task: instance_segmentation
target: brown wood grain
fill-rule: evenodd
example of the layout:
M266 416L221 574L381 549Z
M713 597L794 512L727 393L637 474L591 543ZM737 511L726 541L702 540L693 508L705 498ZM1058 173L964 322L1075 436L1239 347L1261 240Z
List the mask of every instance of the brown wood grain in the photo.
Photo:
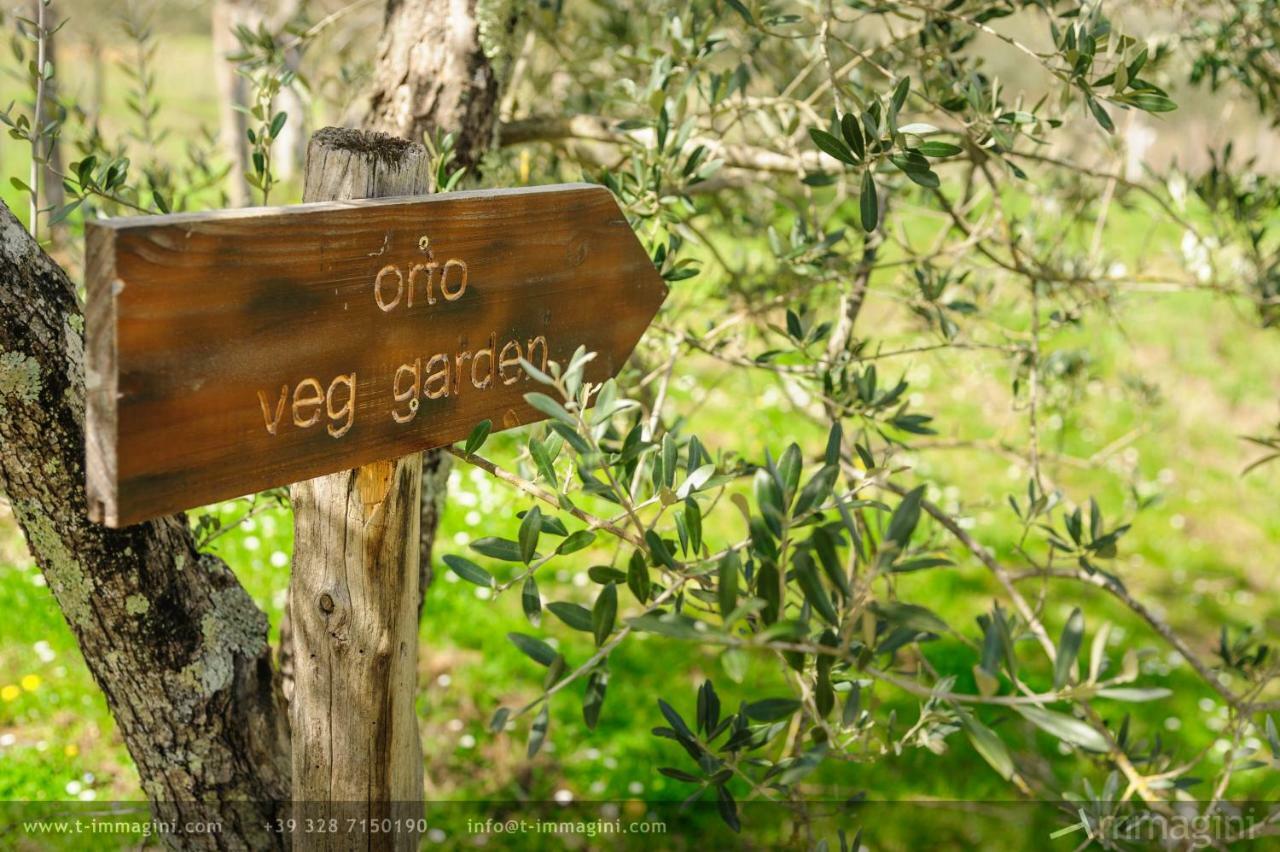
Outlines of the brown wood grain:
M287 601L295 678L290 702L293 820L329 824L353 817L374 820L411 820L423 815L423 761L416 709L419 638L420 524L423 453L415 452L296 482L289 488L294 520L294 554ZM352 129L325 128L311 136L303 188L305 201L332 201L422 193L429 187L430 159L423 145ZM399 830L364 837L357 843L340 833L294 832L292 848L301 852L342 852L355 848L370 852L410 852L419 848L418 822L406 821Z
M607 189L585 184L524 189L476 191L429 197L307 204L284 208L127 218L89 224L88 243L88 489L93 519L116 526L456 441L487 417L500 430L543 419L522 397L540 387L511 366L482 389L468 359L456 388L442 398L421 397L413 420L400 424L391 414L410 410L392 394L398 368L421 358L420 378L426 385L428 360L437 353L456 354L484 349L545 338L548 358L563 363L580 344L599 354L586 371L591 382L615 375L661 304L667 290ZM439 269L434 278L435 305L424 301L426 269L416 275L417 295L411 308L404 290L399 305L385 311L396 291L394 273L384 275L381 307L374 293L380 270L393 265L407 281L415 265L466 263L467 287L456 300L445 299ZM334 378L356 374L354 416L344 432L345 385ZM449 290L458 293L460 266L450 270ZM316 406L316 386L332 397Z

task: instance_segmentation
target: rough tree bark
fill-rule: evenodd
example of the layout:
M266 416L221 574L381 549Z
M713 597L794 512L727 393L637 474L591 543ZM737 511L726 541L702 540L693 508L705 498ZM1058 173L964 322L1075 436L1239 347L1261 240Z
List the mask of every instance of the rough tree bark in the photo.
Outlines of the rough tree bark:
M295 551L289 598L294 648L294 687L290 707L293 736L293 788L296 816L306 820L407 819L412 826L421 815L423 767L415 708L418 631L421 453L295 483L291 490L295 519ZM331 201L423 193L429 183L429 160L423 146L382 134L327 128L313 135L307 155L304 201ZM416 830L369 835L370 848L416 849ZM348 848L351 839L340 835L298 836L296 848Z
M369 94L367 127L416 141L436 130L455 133L459 163L474 167L492 140L500 84L499 75L493 60L501 56L514 26L516 4L489 0L388 0L372 87Z
M115 531L88 522L84 482L84 399L83 318L71 280L36 244L8 209L0 204L0 486L114 716L159 820L222 820L222 833L170 837L184 848L266 849L279 846L280 838L265 829L289 796L288 721L267 644L267 620L222 561L198 553L185 518L176 516Z

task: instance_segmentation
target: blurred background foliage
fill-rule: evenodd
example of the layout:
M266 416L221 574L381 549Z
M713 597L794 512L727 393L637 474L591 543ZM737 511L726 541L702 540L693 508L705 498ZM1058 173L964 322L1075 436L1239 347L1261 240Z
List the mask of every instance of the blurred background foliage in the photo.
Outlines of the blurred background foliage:
M791 811L754 826L737 801L933 800L930 819L875 819L872 806L851 809L840 825L885 848L1022 836L1024 846L1082 818L1075 808L1033 810L1018 824L983 825L966 802L1073 799L1094 820L1120 800L1225 813L1233 800L1276 799L1275 656L1280 528L1274 465L1256 464L1277 450L1278 338L1276 3L767 2L619 3L521 3L519 26L487 45L507 76L498 146L454 186L505 186L589 179L615 190L673 292L615 389L618 406L599 424L573 404L595 390L556 380L543 390L564 421L476 439L454 469L422 631L420 712L429 800L632 801L718 799L720 819L770 841L816 842ZM31 9L4 7L11 42L0 90L15 137L0 142L1 195L15 211L42 210L40 234L59 261L79 269L83 217L299 200L302 144L311 130L357 116L382 16L379 2L295 1L251 15L236 38L209 3L58 0L47 10L49 72L33 75ZM0 507L0 799L138 798L137 776L41 576ZM268 494L191 513L210 549L226 559L278 630L293 547L288 507ZM575 530L565 502L608 522L583 550L557 557L554 515ZM544 557L530 558L530 496L484 469L561 494L540 505ZM249 116L227 143L227 70ZM32 137L64 180L31 177ZM435 140L441 179L449 187L448 140ZM42 84L44 122L26 122Z

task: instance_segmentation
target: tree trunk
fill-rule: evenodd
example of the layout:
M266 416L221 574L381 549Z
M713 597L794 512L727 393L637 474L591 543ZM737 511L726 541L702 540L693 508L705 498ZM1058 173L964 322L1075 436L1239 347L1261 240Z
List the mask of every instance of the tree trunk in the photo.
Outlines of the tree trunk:
M42 204L46 207L52 207L54 212L65 204L65 191L61 177L64 167L62 141L60 134L48 141L47 157L42 184ZM42 114L47 122L56 117L61 109L58 100L59 77L55 77L46 81L45 94ZM58 38L57 33L51 33L46 37L45 58L56 70L59 66L56 47ZM44 12L51 26L56 27L61 20L58 16L59 7L51 3ZM65 235L66 220L50 228L50 236L58 242Z
M453 457L440 448L422 453L422 470L420 534L420 566L419 570L420 600L418 611L420 619L423 612L426 593L433 581L433 562L434 542L440 519L443 513Z
M277 178L282 181L291 180L305 161L307 133L309 125L306 103L293 86L282 90L277 96L273 105L273 114L283 110L289 117L272 145L272 164ZM296 51L291 51L290 67L296 71L298 66Z
M237 24L254 28L263 20L254 0L215 0L212 11L212 31L214 74L219 100L219 145L231 168L226 180L228 200L232 207L242 207L250 203L250 187L247 180L248 168L248 149L246 145L247 118L238 108L247 105L247 83L236 71L235 66L226 58L239 50L239 43L234 33Z
M305 163L310 122L306 103L299 90L299 84L295 82L278 93L272 108L272 114L282 110L288 115L288 119L272 145L272 163L277 177L284 181L290 180ZM297 22L303 4L302 0L277 0L267 23L272 32L285 33L290 24ZM302 57L297 46L285 50L285 63L294 73L300 72Z
M384 28L379 44L373 83L369 96L366 127L417 141L434 131L455 133L458 163L473 167L492 141L500 82L492 60L504 50L514 24L514 10L495 20L495 7L517 9L517 4L486 3L481 0L388 0Z
M185 518L176 516L114 531L88 522L84 482L84 320L70 279L34 242L6 206L0 207L0 483L30 548L78 642L89 669L103 691L159 820L221 820L222 833L171 837L169 841L184 848L259 849L279 847L281 839L266 828L278 816L289 792L288 725L267 642L267 619L221 561L197 552Z

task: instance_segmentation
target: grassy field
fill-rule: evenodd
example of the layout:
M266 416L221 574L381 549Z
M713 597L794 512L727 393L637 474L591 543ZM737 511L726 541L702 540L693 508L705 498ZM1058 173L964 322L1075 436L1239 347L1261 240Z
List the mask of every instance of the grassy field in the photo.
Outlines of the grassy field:
M1112 316L1046 339L1046 353L1080 365L1079 380L1061 386L1072 403L1044 411L1045 474L1077 501L1092 495L1133 525L1114 570L1208 658L1223 622L1235 630L1252 623L1273 637L1280 626L1280 527L1275 466L1240 476L1253 454L1239 436L1264 432L1276 421L1280 389L1280 333L1259 329L1246 307L1205 293L1120 293ZM655 696L688 711L700 681L711 676L729 707L746 694L715 654L651 636L627 642L612 658L608 700L598 728L591 733L581 724L580 685L553 703L550 742L534 760L525 759L525 723L506 734L489 734L487 724L497 706L513 707L538 695L539 674L504 634L530 630L514 590L493 601L487 591L460 581L438 561L481 535L515 536L514 512L527 504L482 472L462 466L454 471L422 628L418 704L429 801L552 800L635 802L681 800L686 786L656 773L656 767L680 762L676 748L648 732L661 721ZM0 800L130 800L140 796L136 772L76 645L11 519L0 510L0 736ZM884 369L909 375L919 408L935 415L941 434L922 441L909 460L920 477L940 484L930 495L1000 554L1013 558L1020 529L1004 498L1025 488L1026 466L1003 448L1025 440L1026 416L1008 406L1011 365L997 354L954 351L900 359ZM724 371L713 361L683 361L673 387L673 410L691 413L689 426L716 452L736 452L757 460L766 447L776 455L792 440L817 449L825 437L795 410L797 399L766 372ZM1047 591L1051 630L1081 603L1113 620L1112 643L1133 642L1143 649L1144 684L1172 687L1170 698L1138 705L1098 704L1112 718L1130 711L1138 736L1176 736L1182 757L1207 748L1207 773L1220 765L1228 743L1218 736L1226 710L1185 664L1136 619L1097 591L1058 585ZM1014 792L957 736L941 756L913 748L869 764L851 761L824 773L815 786L825 794L889 800L1008 800ZM229 563L278 631L292 552L292 522L287 510L272 510L232 527L211 549ZM177 130L214 120L206 47L197 36L165 43L160 61L177 69L160 78L165 124ZM903 593L967 629L998 590L980 565L966 563L902 578ZM1120 212L1108 235L1120 260L1139 246L1177 263L1180 231L1152 226L1142 211ZM545 597L589 602L594 590L586 569L617 557L601 549L580 554L540 582ZM888 345L918 338L895 302L875 290L862 322ZM936 824L947 838L966 839L975 831L973 808L939 808ZM548 619L537 633L553 635L571 661L587 657L591 640ZM784 677L775 662L754 657L741 681L756 695ZM965 648L945 641L929 646L930 661L942 671L967 669ZM521 430L492 438L485 453L514 466L527 435ZM1242 775L1240 794L1275 799L1280 783L1273 772ZM674 324L715 281L675 292L664 316ZM918 703L877 687L875 699L910 726ZM921 838L907 813L882 840L905 849ZM1083 757L1060 755L1050 769L1067 780L1089 769ZM6 173L22 173L22 151L6 139L2 164ZM123 93L109 85L104 115L122 115ZM232 501L209 509L231 524L245 508ZM725 240L727 254L760 250L752 242ZM84 87L86 67L70 65L68 85ZM17 194L6 182L2 197L19 210ZM1039 754L1054 754L1054 743L1042 737ZM1086 642L1100 625L1088 623Z

